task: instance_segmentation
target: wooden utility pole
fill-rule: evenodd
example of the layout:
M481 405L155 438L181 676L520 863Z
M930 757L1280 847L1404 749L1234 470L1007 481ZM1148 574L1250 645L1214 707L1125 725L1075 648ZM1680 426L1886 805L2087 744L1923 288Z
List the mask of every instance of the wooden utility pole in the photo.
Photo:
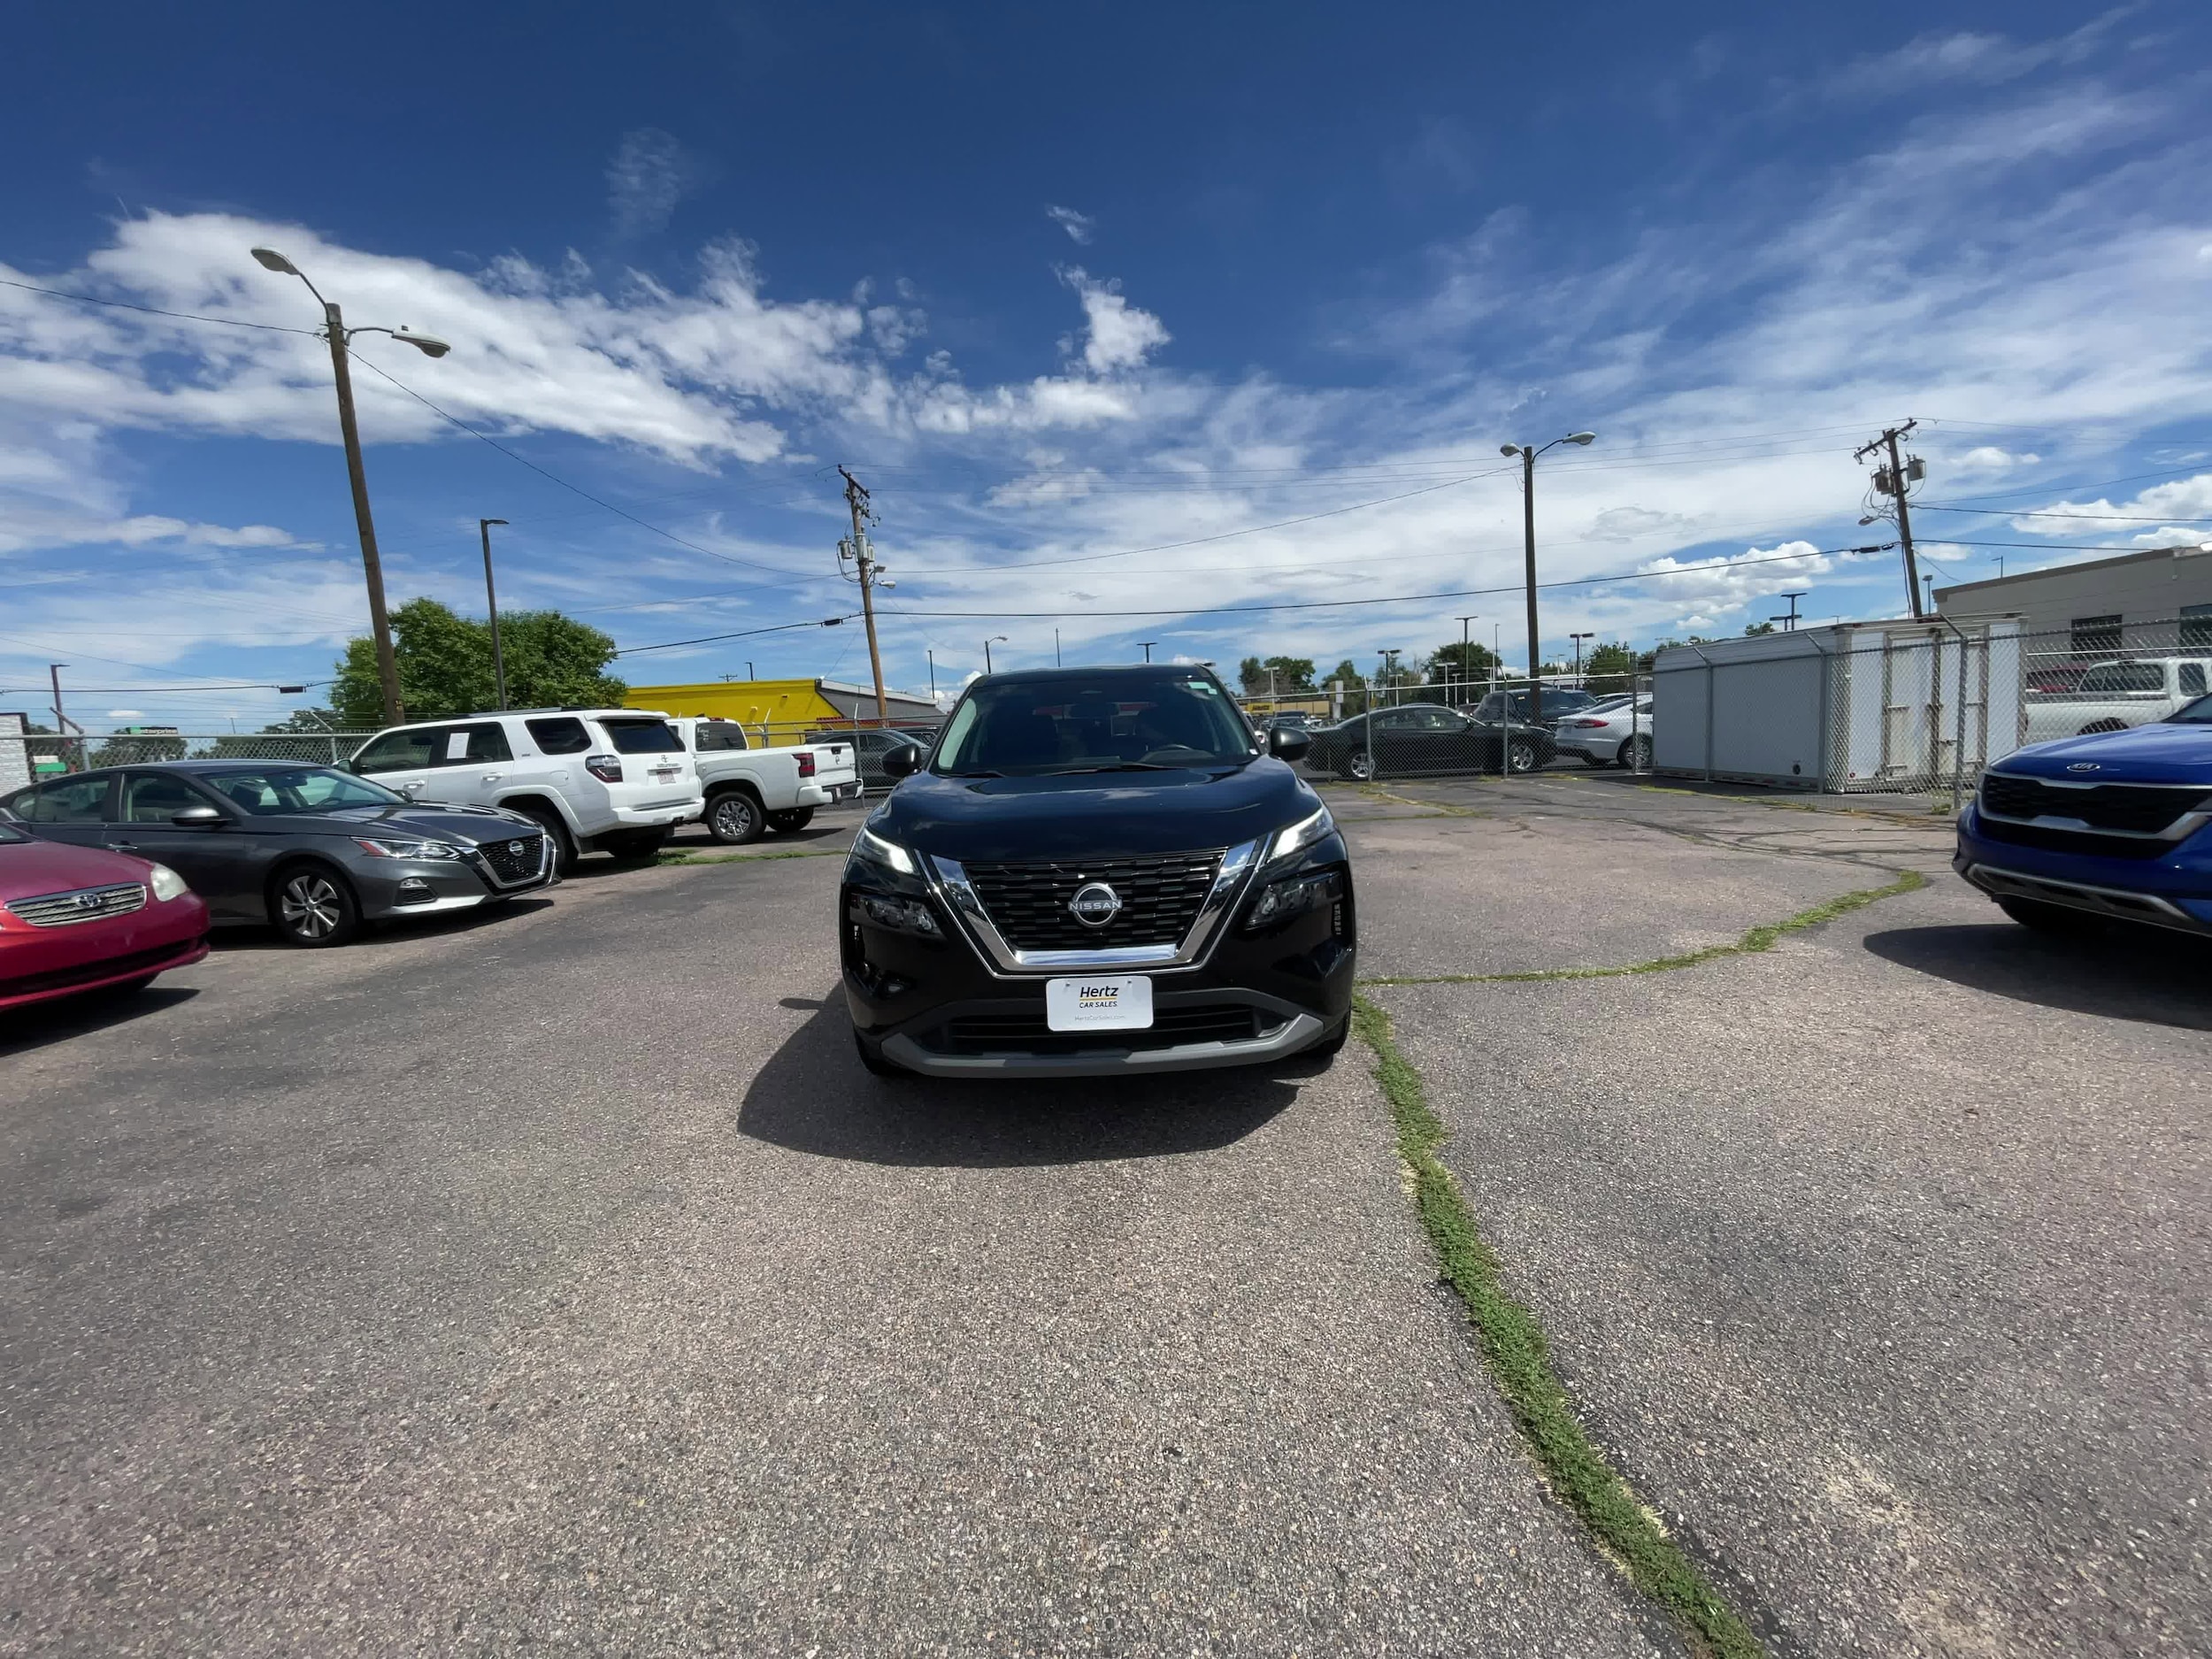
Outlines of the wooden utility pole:
M1916 427L1916 420L1909 419L1901 426L1888 428L1855 453L1855 459L1862 460L1879 449L1886 449L1890 461L1887 469L1878 469L1875 480L1876 493L1888 495L1894 501L1911 615L1917 620L1924 617L1923 595L1910 527L1907 500L1908 465L1917 469L1921 465L1917 457L1901 458L1898 441Z
M856 565L875 695L879 726L887 725L887 704L872 603L872 591L878 574L864 525L873 518L869 504L869 492L841 465L838 469L845 482L845 494L851 516L852 532L849 553Z

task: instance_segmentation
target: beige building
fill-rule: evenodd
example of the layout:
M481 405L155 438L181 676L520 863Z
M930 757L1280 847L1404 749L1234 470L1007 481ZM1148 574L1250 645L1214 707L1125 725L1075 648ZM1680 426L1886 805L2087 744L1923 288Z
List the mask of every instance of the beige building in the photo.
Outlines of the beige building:
M1933 589L1938 613L1953 619L2017 617L2021 633L2049 641L2044 649L2085 658L2170 650L2212 653L2212 545L2162 548Z

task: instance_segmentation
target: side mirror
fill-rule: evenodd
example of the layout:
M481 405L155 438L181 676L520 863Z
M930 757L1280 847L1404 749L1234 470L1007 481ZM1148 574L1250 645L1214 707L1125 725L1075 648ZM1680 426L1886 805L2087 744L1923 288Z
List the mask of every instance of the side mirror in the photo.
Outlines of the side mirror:
M188 808L173 815L171 821L176 826L190 829L220 828L227 821L225 815L215 807L204 805Z
M882 757L881 769L887 777L902 778L918 771L924 757L924 750L910 745L901 744L889 749Z
M1304 757L1311 746L1311 736L1305 729L1278 726L1268 731L1268 752L1275 757L1288 762L1294 762Z

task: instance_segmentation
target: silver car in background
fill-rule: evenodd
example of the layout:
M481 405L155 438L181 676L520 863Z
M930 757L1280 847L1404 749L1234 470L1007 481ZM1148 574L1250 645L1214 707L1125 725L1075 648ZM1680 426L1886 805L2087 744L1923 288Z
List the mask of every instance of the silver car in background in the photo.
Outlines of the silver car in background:
M1560 754L1578 756L1591 768L1616 764L1637 771L1647 771L1651 766L1653 698L1647 693L1632 700L1624 697L1586 709L1556 723L1554 729L1555 744Z

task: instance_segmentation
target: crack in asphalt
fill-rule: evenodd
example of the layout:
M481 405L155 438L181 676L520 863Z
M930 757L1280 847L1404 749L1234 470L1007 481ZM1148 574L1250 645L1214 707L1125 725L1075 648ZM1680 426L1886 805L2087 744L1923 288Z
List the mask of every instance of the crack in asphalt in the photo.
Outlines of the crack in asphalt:
M1499 1260L1481 1236L1471 1207L1437 1152L1448 1133L1427 1103L1420 1074L1395 1047L1389 1014L1364 997L1356 997L1353 1025L1375 1056L1375 1075L1393 1113L1399 1154L1410 1176L1411 1198L1439 1260L1441 1280L1457 1294L1479 1335L1486 1364L1534 1460L1554 1489L1586 1526L1601 1555L1623 1570L1636 1587L1679 1622L1695 1646L1723 1659L1758 1659L1766 1652L1746 1622L1713 1586L1584 1430L1550 1361L1548 1342L1538 1317L1504 1288Z

